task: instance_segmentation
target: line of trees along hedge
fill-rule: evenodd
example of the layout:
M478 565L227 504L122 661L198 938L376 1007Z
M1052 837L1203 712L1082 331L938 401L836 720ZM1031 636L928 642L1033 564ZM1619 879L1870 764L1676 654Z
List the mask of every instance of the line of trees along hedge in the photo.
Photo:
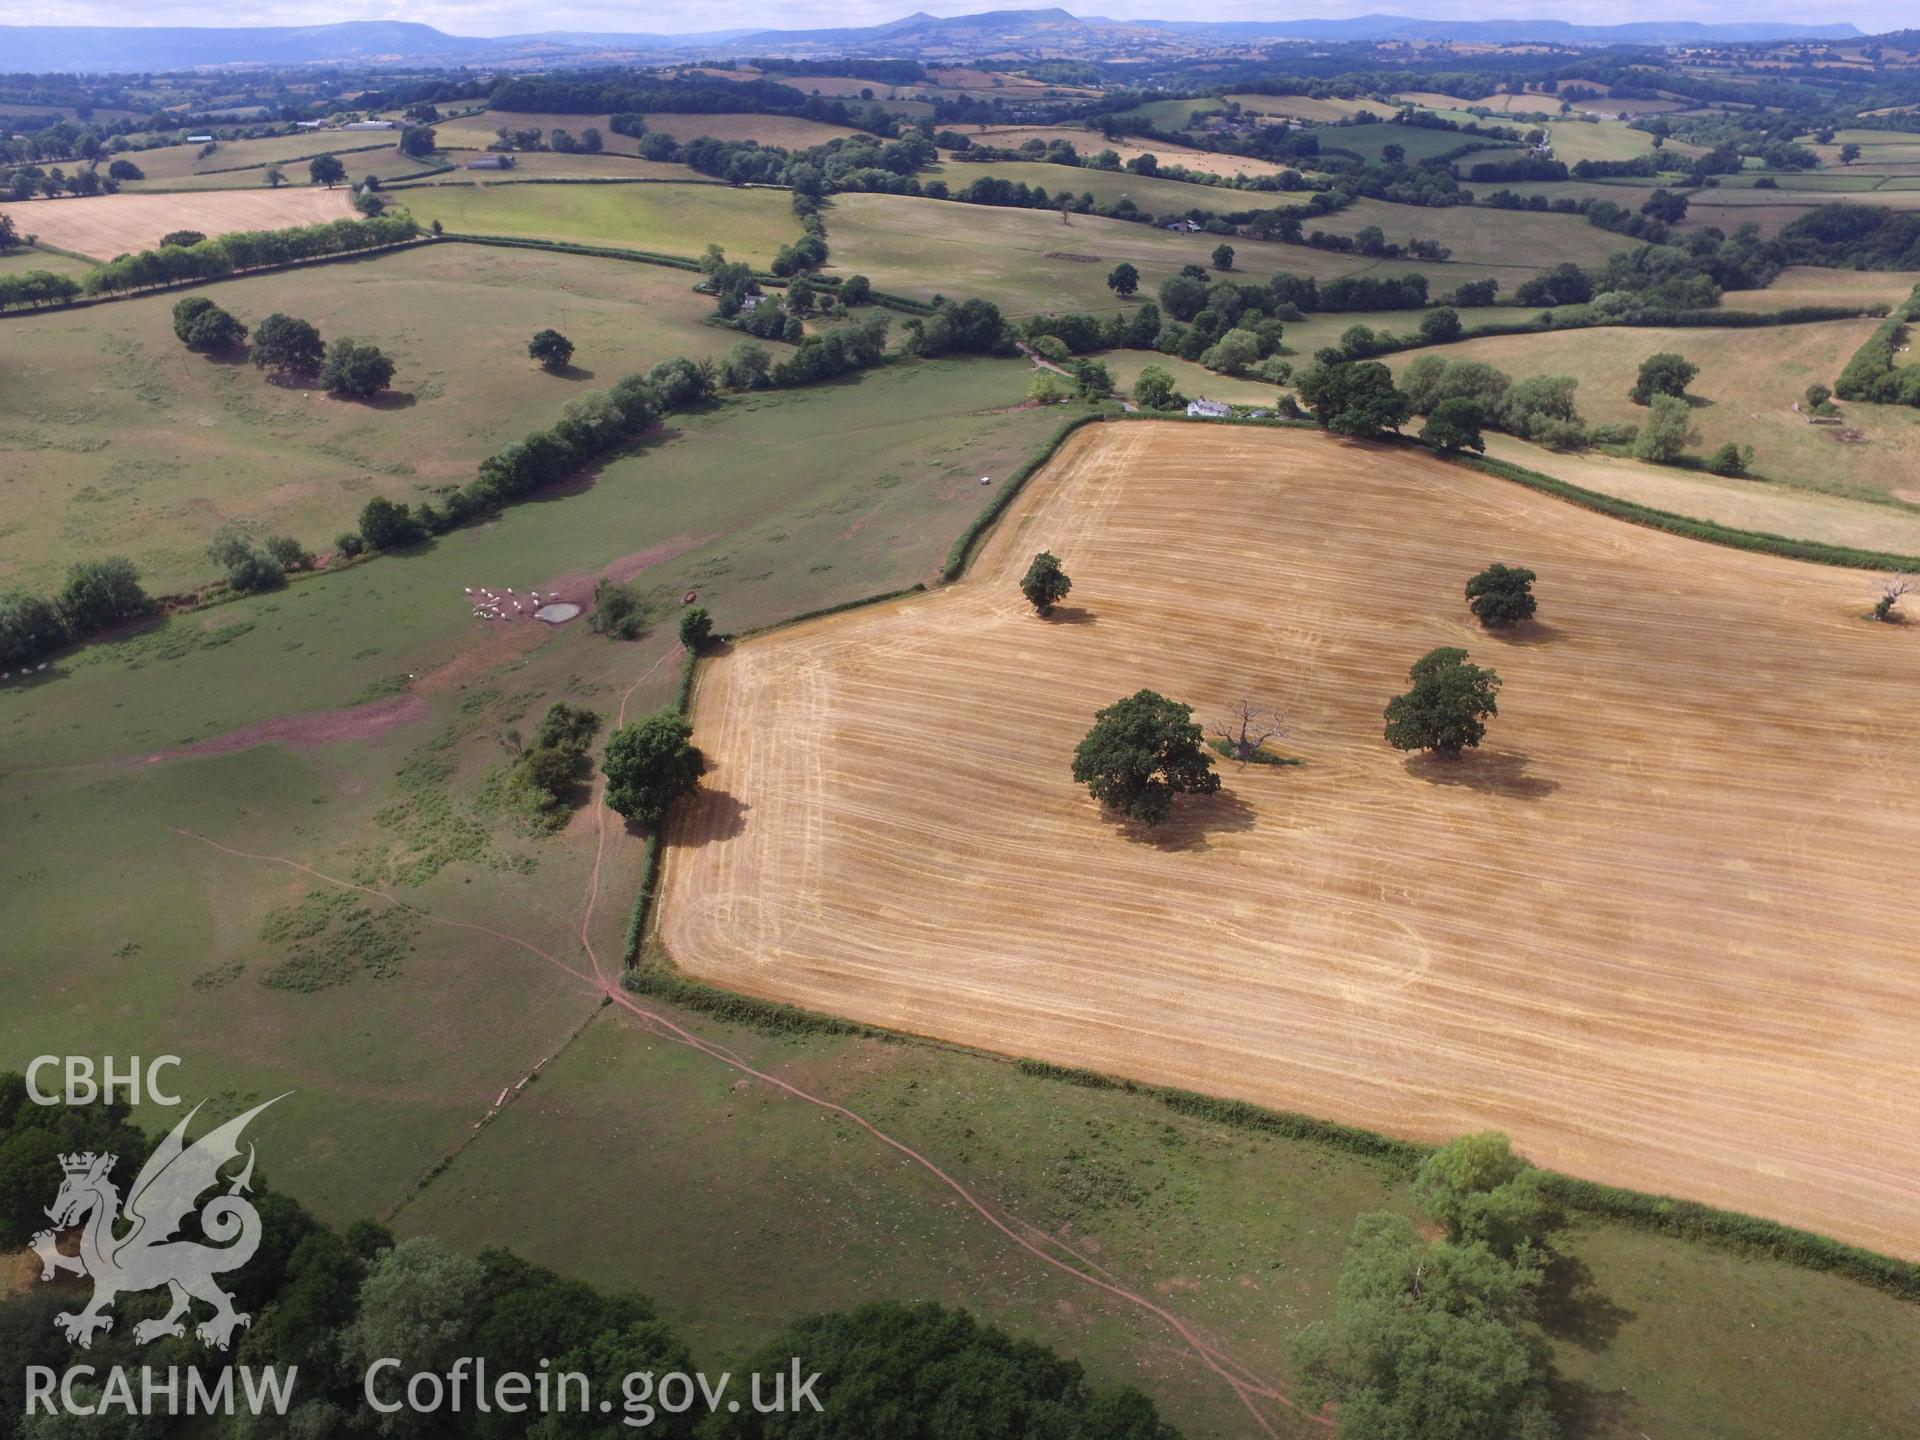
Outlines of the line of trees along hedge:
M618 451L665 414L696 408L720 389L722 368L713 362L676 357L621 379L610 390L571 401L558 425L519 440L484 460L474 481L443 496L439 506L430 501L411 506L377 496L362 509L358 538L371 550L399 550L515 502ZM880 314L806 338L787 359L758 365L741 351L764 351L745 341L725 363L730 377L747 377L741 388L760 389L813 384L880 363L884 357L889 317Z
M1911 321L1920 316L1920 286L1916 286L1911 298L1882 324L1851 358L1835 384L1834 391L1841 399L1920 406L1920 367L1896 365L1897 349Z
M15 308L37 308L68 303L80 296L83 287L73 277L43 270L35 270L21 273L0 275L0 312Z
M819 1411L788 1393L788 1417L761 1417L752 1407L668 1409L658 1388L645 1397L629 1387L633 1376L695 1373L700 1367L687 1344L639 1293L601 1290L494 1248L469 1257L429 1235L397 1240L384 1226L363 1218L336 1231L256 1172L251 1183L262 1236L254 1261L232 1274L235 1307L253 1317L226 1352L181 1335L140 1344L136 1325L168 1310L167 1293L121 1297L119 1323L93 1338L88 1360L100 1370L149 1364L190 1369L210 1392L230 1366L269 1367L299 1378L286 1418L242 1425L230 1433L329 1436L376 1430L364 1382L377 1359L401 1362L382 1398L398 1397L410 1373L448 1374L456 1357L475 1357L489 1374L552 1372L587 1376L587 1395L622 1408L589 1421L570 1396L570 1412L528 1428L525 1406L465 1408L451 1425L421 1421L380 1433L506 1440L531 1434L583 1437L622 1434L621 1414L668 1440L793 1434L872 1435L897 1432L901 1414L939 1413L956 1434L1046 1434L1061 1440L1178 1440L1140 1391L1091 1386L1078 1364L937 1304L883 1304L799 1319L736 1374L734 1392L745 1398L748 1373L787 1375L796 1356ZM46 1225L40 1208L60 1188L62 1152L116 1155L113 1179L125 1186L155 1148L123 1104L36 1107L19 1073L0 1073L0 1244L18 1250ZM17 1376L30 1366L69 1367L74 1350L54 1320L75 1298L68 1287L36 1284L0 1302L0 1364ZM158 1440L208 1433L200 1420L156 1413L126 1426L107 1420L82 1423L79 1433ZM4 1427L8 1436L68 1433L30 1421ZM81 1381L77 1393L87 1403L101 1404L101 1391Z
M80 286L85 295L101 295L153 288L188 281L210 279L252 269L379 248L411 241L422 232L411 216L382 216L346 219L280 230L235 232L188 246L165 246L118 258L89 272Z
M138 570L124 557L72 564L60 592L50 597L21 589L0 592L0 671L11 671L40 661L67 646L152 613L154 606L139 582Z

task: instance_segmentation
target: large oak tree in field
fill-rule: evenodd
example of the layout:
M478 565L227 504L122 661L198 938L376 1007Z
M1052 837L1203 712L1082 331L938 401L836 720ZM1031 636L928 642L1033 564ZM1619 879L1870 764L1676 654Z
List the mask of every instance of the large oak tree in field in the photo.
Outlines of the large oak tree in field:
M673 801L695 789L707 767L703 753L691 743L691 725L684 717L667 709L620 728L609 740L602 765L607 781L606 801L615 811L646 826L658 826Z
M1221 787L1199 725L1192 720L1192 707L1144 689L1097 712L1092 728L1076 750L1071 773L1101 803L1149 826L1168 818L1175 794L1212 794Z
M1464 649L1443 647L1431 651L1410 667L1411 691L1392 699L1385 708L1385 738L1400 750L1428 750L1447 758L1456 758L1463 748L1477 747L1485 733L1485 719L1497 714L1498 674L1468 662Z

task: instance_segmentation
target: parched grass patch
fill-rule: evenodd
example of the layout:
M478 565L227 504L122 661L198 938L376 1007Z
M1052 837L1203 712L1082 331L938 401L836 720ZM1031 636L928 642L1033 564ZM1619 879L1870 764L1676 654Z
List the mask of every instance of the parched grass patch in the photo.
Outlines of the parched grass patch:
M283 947L283 959L261 976L260 983L268 988L309 994L362 979L389 980L400 975L424 922L407 909L366 899L352 891L328 888L311 890L295 907L274 912L260 930L260 941L268 946Z

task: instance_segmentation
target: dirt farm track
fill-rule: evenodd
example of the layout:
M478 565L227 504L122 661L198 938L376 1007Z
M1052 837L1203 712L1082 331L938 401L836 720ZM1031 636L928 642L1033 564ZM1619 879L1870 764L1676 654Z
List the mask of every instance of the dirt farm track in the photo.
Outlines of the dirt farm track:
M1920 629L1863 622L1876 577L1732 551L1636 528L1417 454L1292 432L1128 422L1083 429L1020 499L957 586L746 640L703 669L695 736L713 764L705 792L670 835L658 934L683 970L729 987L925 1034L1427 1138L1498 1126L1536 1161L1581 1175L1761 1214L1920 1258L1920 891L1911 869L1920 849ZM1289 712L1292 767L1222 766L1225 786L1149 836L1107 818L1069 777L1070 755L1097 708L1145 685L1190 703L1209 725L1245 693ZM1456 643L1506 682L1487 745L1452 764L1404 757L1383 743L1381 709L1421 653ZM1495 558L1537 570L1542 623L1511 640L1480 633L1461 597L1466 578ZM1041 548L1060 555L1075 587L1055 620L1032 616L1015 580Z

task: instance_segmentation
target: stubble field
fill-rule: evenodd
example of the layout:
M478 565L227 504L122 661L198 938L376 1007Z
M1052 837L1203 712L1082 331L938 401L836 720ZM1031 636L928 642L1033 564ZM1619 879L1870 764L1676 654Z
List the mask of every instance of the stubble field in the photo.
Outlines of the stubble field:
M696 737L713 762L704 798L677 821L667 863L658 935L684 970L730 987L922 1033L1247 1099L1428 1139L1498 1126L1541 1164L1764 1214L1906 1255L1920 1254L1920 1148L1903 1109L1915 1083L1920 984L1904 961L1920 910L1890 857L1912 852L1920 824L1920 761L1902 729L1919 636L1859 619L1869 577L1723 550L1640 530L1424 457L1305 434L1129 424L1077 436L954 589L752 639L708 666L698 687ZM1191 703L1209 723L1244 694L1289 711L1294 767L1227 767L1223 790L1150 835L1115 824L1069 778L1070 755L1096 708L1145 685ZM1488 746L1452 764L1403 757L1381 741L1380 708L1428 648L1462 644L1507 681ZM1508 640L1482 635L1460 600L1464 578L1496 557L1539 570L1543 623ZM1033 618L1013 581L1040 548L1061 555L1076 587L1056 621Z
M191 228L211 237L236 231L278 229L354 216L349 190L292 185L280 189L219 190L184 193L134 193L40 201L16 207L15 218L21 232L36 235L41 243L104 260L157 245L164 234Z

